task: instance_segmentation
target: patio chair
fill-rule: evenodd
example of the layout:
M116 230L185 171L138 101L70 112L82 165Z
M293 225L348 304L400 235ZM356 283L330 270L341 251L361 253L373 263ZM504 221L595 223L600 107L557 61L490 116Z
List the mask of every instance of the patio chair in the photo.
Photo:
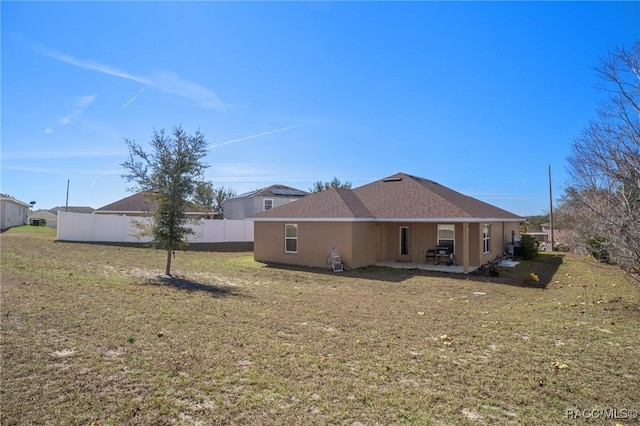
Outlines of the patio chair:
M427 264L430 258L431 259L432 259L433 264L436 264L436 257L437 257L436 253L436 249L428 249L426 252L425 264Z

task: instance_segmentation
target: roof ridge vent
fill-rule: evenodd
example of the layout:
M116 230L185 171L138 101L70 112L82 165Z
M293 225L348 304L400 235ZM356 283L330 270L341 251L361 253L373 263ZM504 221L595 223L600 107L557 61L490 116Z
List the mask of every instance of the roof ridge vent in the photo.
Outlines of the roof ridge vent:
M433 180L420 177L413 177L417 180L423 182L425 182L440 186L443 186L437 182Z
M383 182L398 182L403 180L403 178L401 177L395 177L397 178L393 178L383 179Z

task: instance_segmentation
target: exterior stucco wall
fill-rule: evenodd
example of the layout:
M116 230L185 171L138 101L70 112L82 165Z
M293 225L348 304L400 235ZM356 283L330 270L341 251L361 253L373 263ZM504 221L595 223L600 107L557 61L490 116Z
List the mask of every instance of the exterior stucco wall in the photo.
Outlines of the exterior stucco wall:
M327 267L327 257L333 247L339 252L344 263L353 269L373 264L378 261L399 261L425 264L426 250L435 248L437 244L437 223L400 223L348 222L308 222L280 221L276 222L256 221L254 225L254 257L255 261L318 267ZM482 235L480 223L469 223L469 265L479 266L503 254L506 242L510 241L511 230L518 230L518 223L502 222L491 222L491 251L487 254L482 253ZM298 225L298 253L284 253L284 227L289 223ZM458 222L455 226L455 263L462 264L463 259L463 224ZM409 228L409 256L400 255L400 229L403 225Z
M519 239L520 231L520 223L516 222L506 222L504 225L504 244L505 246Z
M377 245L376 261L424 262L427 249L435 248L436 244L436 227L434 224L420 223L401 223L382 223L377 225L379 229L377 232L378 236L376 243ZM409 255L400 255L400 227L409 227Z
M479 265L481 265L500 257L505 253L507 244L511 242L512 235L512 231L515 231L518 236L519 224L518 222L485 222L491 225L490 238L490 253L481 253ZM480 252L482 252L482 233L480 227L479 236L479 244Z
M358 224L350 222L306 222L284 221L273 222L255 221L254 226L254 260L261 262L268 262L317 267L328 267L327 259L333 247L339 252L344 263L354 268L374 263L374 261L367 262L368 250L357 251L354 258L353 241L354 232L360 235L367 232ZM298 253L286 253L284 249L284 234L285 224L298 224ZM374 252L375 246L369 250Z
M396 261L424 263L427 250L436 248L438 241L437 229L439 224L451 224L449 223L378 223L376 231L377 236L376 243L376 261ZM482 242L481 225L477 223L469 223L469 259L470 265L480 266L485 256L482 252ZM502 234L503 230L501 222L492 225L492 234L491 251L486 257L491 260L503 251ZM454 263L463 264L463 223L455 223L455 246ZM401 226L409 226L410 250L409 256L400 255L399 247Z
M482 259L482 240L481 225L478 223L469 223L469 261L470 265L478 266L482 264L481 257ZM456 227L456 244L460 243L460 247L462 247L463 232L461 224ZM462 263L462 253L458 253L456 256L456 262Z
M484 264L501 256L504 251L502 233L502 223L492 223L486 223L486 224L490 225L490 251L484 254L483 245L482 227L485 223L479 224L479 237L480 259L480 265Z
M396 261L424 263L427 250L436 248L438 242L437 229L438 223L379 223L376 230L377 238L376 243L377 247L376 254L376 261ZM455 224L455 262L462 263L462 254L463 240L462 231L463 227L461 223ZM410 250L408 256L400 255L400 227L404 226L409 227L409 240ZM479 250L477 240L470 240L470 252L474 254L472 264L477 265L479 261L478 256ZM478 225L471 223L470 226L470 234L474 225L477 233Z
M351 254L351 263L347 262L347 265L353 268L361 267L375 264L376 260L376 225L372 222L357 222L352 224L352 240L357 243Z

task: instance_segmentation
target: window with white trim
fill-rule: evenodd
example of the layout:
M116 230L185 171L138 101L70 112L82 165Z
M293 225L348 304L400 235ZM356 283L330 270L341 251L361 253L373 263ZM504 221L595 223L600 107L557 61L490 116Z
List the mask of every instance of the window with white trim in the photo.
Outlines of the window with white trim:
M442 247L448 247L451 254L455 253L455 225L451 224L437 224L437 246Z
M490 244L490 225L488 224L484 224L483 223L482 228L483 253L485 254L489 253L491 251Z
M400 235L399 233L400 241L399 245L400 249L400 255L409 255L409 227L407 226L401 226L400 229Z
M285 253L298 253L298 224L285 224Z
M264 199L263 202L263 211L269 210L269 209L273 208L273 204L274 200L272 199Z

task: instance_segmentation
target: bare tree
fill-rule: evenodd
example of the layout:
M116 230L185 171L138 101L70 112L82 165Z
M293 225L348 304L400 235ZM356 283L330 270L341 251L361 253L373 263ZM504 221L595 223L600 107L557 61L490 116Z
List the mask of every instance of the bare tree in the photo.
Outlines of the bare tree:
M343 184L336 176L329 182L316 181L313 185L308 192L315 193L335 188L351 189L352 183L346 180Z
M572 229L583 239L597 237L605 240L612 261L627 269L640 268L640 42L636 42L630 51L620 48L610 51L595 70L601 81L601 88L608 96L600 103L596 116L574 141L569 159L569 170L571 181L560 209L562 214L571 215Z

